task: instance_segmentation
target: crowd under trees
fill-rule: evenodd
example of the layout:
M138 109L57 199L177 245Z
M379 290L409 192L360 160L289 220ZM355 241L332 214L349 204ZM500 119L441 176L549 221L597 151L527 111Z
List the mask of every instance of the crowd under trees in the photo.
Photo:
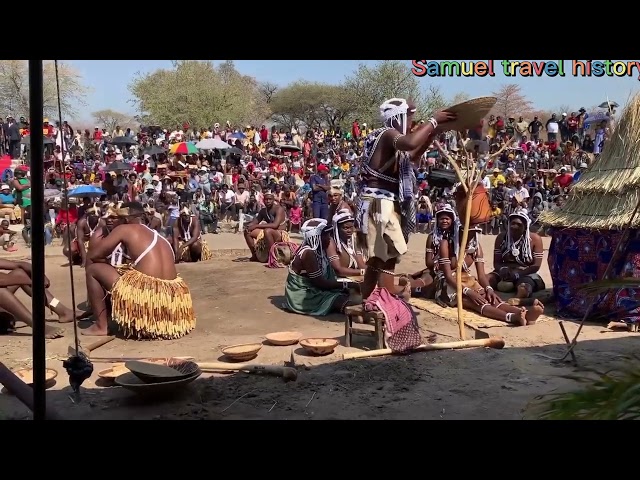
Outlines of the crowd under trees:
M201 128L228 121L233 125L257 125L268 123L285 129L321 127L328 128L347 127L356 119L369 125L379 125L378 106L391 96L412 99L419 109L415 118L425 118L438 109L466 100L470 97L463 91L448 99L434 84L425 88L424 82L411 73L408 62L393 60L380 61L374 66L360 65L338 85L299 80L282 87L239 73L232 60L215 64L210 61L179 60L172 62L172 67L145 74L138 74L130 81L131 105L136 114L132 115L108 109L92 113L94 123L110 130L117 126L134 128L138 124L170 127L187 123L191 126ZM15 117L28 116L28 61L4 60L0 62L0 111ZM552 112L537 110L518 85L508 84L489 94L499 98L494 111L495 115L531 118L536 115L545 121ZM85 105L90 88L84 85L80 73L68 64L59 63L60 94L63 118L74 118L78 106ZM44 61L45 102L44 115L57 119L57 90L53 61ZM576 109L560 105L555 113Z

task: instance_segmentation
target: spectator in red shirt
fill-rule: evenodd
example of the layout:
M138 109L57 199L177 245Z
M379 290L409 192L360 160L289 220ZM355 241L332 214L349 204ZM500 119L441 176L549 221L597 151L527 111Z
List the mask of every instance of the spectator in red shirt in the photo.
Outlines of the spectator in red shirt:
M555 179L555 180L558 184L560 188L565 189L571 184L573 180L573 176L567 173L566 167L565 169L564 167L560 169L560 173Z
M100 142L102 139L102 133L99 128L99 127L96 126L94 129L93 136L93 140L97 142Z
M352 136L354 139L358 139L359 138L361 134L361 130L359 124L359 120L357 119L353 122L352 127Z

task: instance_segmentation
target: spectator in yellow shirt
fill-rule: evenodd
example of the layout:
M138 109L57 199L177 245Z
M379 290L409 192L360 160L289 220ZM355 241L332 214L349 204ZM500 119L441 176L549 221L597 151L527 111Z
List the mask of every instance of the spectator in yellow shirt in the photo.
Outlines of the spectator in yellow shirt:
M502 219L502 211L496 203L492 201L491 206L491 219L489 223L489 234L495 234L496 232L500 233L500 227ZM484 227L486 228L487 223ZM487 234L487 232L484 233Z
M493 174L490 179L491 185L492 188L496 188L499 182L505 183L506 182L506 178L498 168L493 169Z

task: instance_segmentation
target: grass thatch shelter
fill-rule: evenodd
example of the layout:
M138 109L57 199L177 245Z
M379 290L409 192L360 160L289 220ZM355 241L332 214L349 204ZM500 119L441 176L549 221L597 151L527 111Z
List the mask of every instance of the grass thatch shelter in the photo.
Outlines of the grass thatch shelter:
M548 260L552 278L554 292L558 302L558 311L561 315L581 317L591 302L576 290L581 285L602 279L606 269L621 241L623 230L630 225L630 235L624 247L625 252L616 256L609 278L634 276L640 278L640 212L633 214L640 200L640 95L636 95L630 102L623 113L611 138L606 142L603 152L583 174L573 187L564 206L556 210L545 211L540 217L540 222L554 229ZM593 315L608 321L637 321L639 316L640 292L624 289L601 297L594 307Z

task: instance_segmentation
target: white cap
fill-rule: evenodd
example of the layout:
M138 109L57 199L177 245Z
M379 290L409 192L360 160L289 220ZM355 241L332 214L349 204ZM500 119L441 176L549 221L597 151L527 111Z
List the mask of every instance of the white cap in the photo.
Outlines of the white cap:
M579 168L588 168L588 167L587 163L583 162L581 164L580 162Z
M11 189L9 185L5 184L4 184L0 186L0 190Z
M567 116L567 113L562 113L562 116Z
M154 175L152 178L152 181L160 181L160 177L158 175Z

